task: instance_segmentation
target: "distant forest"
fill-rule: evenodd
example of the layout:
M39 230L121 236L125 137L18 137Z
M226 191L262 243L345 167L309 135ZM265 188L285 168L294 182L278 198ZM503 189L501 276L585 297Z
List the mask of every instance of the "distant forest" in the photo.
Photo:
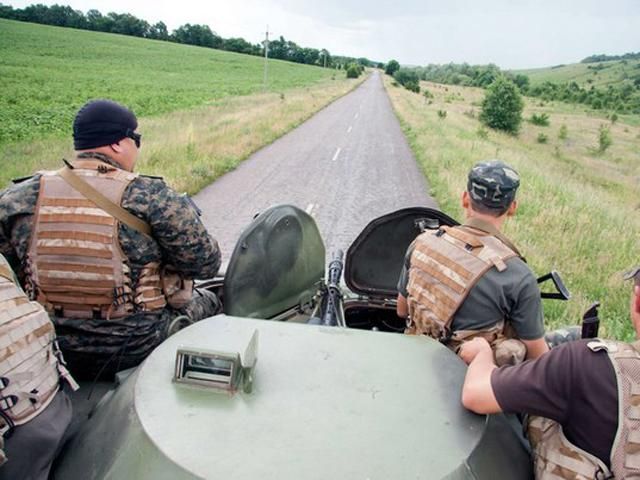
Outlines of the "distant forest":
M259 56L264 56L264 47L260 44L252 44L241 38L223 38L215 33L208 25L194 24L184 24L170 33L165 23L161 21L152 25L147 22L132 15L112 12L104 15L96 9L89 10L86 14L69 6L36 4L19 9L0 3L0 18L71 28L112 33L193 45ZM351 63L357 63L369 67L382 67L380 63L364 58L356 58L341 56L332 56L327 49L303 48L281 36L277 39L269 41L269 57L299 63L334 68L342 68Z
M608 55L602 54L596 55L592 55L583 59L582 59L580 63L595 63L611 61L620 60L636 60L640 59L640 52L635 53L631 52L621 55Z

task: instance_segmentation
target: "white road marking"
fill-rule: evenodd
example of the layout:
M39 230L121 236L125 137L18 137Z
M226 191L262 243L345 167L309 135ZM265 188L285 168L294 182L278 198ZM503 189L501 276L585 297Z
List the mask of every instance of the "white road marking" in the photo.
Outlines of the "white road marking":
M332 161L336 161L341 151L341 149L342 148L338 147L332 159Z
M352 130L352 126L349 126L348 131L347 129L347 133L350 133Z
M307 214L311 215L312 209L316 206L312 203L308 205L305 211L306 211Z
M354 117L354 119L357 119L359 117L359 113L356 113Z

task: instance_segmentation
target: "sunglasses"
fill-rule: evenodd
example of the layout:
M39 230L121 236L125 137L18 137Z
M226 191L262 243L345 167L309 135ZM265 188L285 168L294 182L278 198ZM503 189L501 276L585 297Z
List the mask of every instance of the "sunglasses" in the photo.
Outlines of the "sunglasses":
M127 130L125 134L126 138L131 138L134 142L137 148L139 149L141 145L141 141L142 135L133 131L134 130L128 129Z

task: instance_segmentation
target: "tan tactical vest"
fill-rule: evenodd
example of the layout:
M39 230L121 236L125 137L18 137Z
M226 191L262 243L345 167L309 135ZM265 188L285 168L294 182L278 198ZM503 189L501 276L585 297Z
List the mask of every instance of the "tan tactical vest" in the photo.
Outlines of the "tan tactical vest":
M409 281L407 287L408 295L407 299L410 323L407 333L424 334L440 340L455 349L462 343L476 336L483 336L491 343L495 350L498 345L502 345L501 352L496 354L496 359L500 365L516 363L523 360L527 350L522 342L509 338L515 336L502 318L496 319L496 324L490 329L481 330L451 331L451 324L456 313L473 287L488 270L494 267L499 271L503 271L507 268L506 261L520 254L505 238L501 239L470 226L461 227L443 227L436 231L426 232L417 237L410 261Z
M73 187L57 172L47 172L41 178L39 195L35 216L35 226L32 236L26 269L28 287L34 290L32 294L49 312L61 317L106 319L126 316L135 311L150 311L162 309L167 303L161 288L159 263L154 262L143 267L136 285L132 284L131 273L118 240L118 220L110 213L97 205ZM73 173L116 206L120 206L124 190L137 175L111 166L97 160L79 160L74 163Z
M44 309L38 303L28 300L25 293L16 285L13 275L4 257L0 255L0 408L4 414L0 419L0 436L14 426L24 424L36 416L46 408L59 390L60 376L68 382L76 390L77 386L62 363L62 358L55 342L55 334L53 325Z
M534 456L535 477L539 480L569 479L576 480L607 479L640 479L640 354L637 346L613 341L595 339L587 344L592 351L606 350L614 368L618 387L619 415L618 428L611 452L611 470L599 459L569 442L563 433L561 426L557 422L541 417L532 417L529 421L528 430Z

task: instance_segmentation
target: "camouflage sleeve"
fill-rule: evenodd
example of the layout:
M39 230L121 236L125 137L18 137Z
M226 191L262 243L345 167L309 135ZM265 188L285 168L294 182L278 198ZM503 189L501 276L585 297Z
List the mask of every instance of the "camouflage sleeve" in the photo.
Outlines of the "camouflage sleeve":
M37 175L17 184L12 185L0 192L0 253L6 257L13 269L17 271L20 264L20 259L26 256L29 241L31 237L31 222L23 220L34 214L38 196L40 175Z
M186 196L178 194L166 185L162 179L140 176L131 183L121 205L148 222L152 229L154 238L160 246L165 261L186 277L192 279L212 278L218 271L221 261L221 254L217 243L208 233L191 201Z

